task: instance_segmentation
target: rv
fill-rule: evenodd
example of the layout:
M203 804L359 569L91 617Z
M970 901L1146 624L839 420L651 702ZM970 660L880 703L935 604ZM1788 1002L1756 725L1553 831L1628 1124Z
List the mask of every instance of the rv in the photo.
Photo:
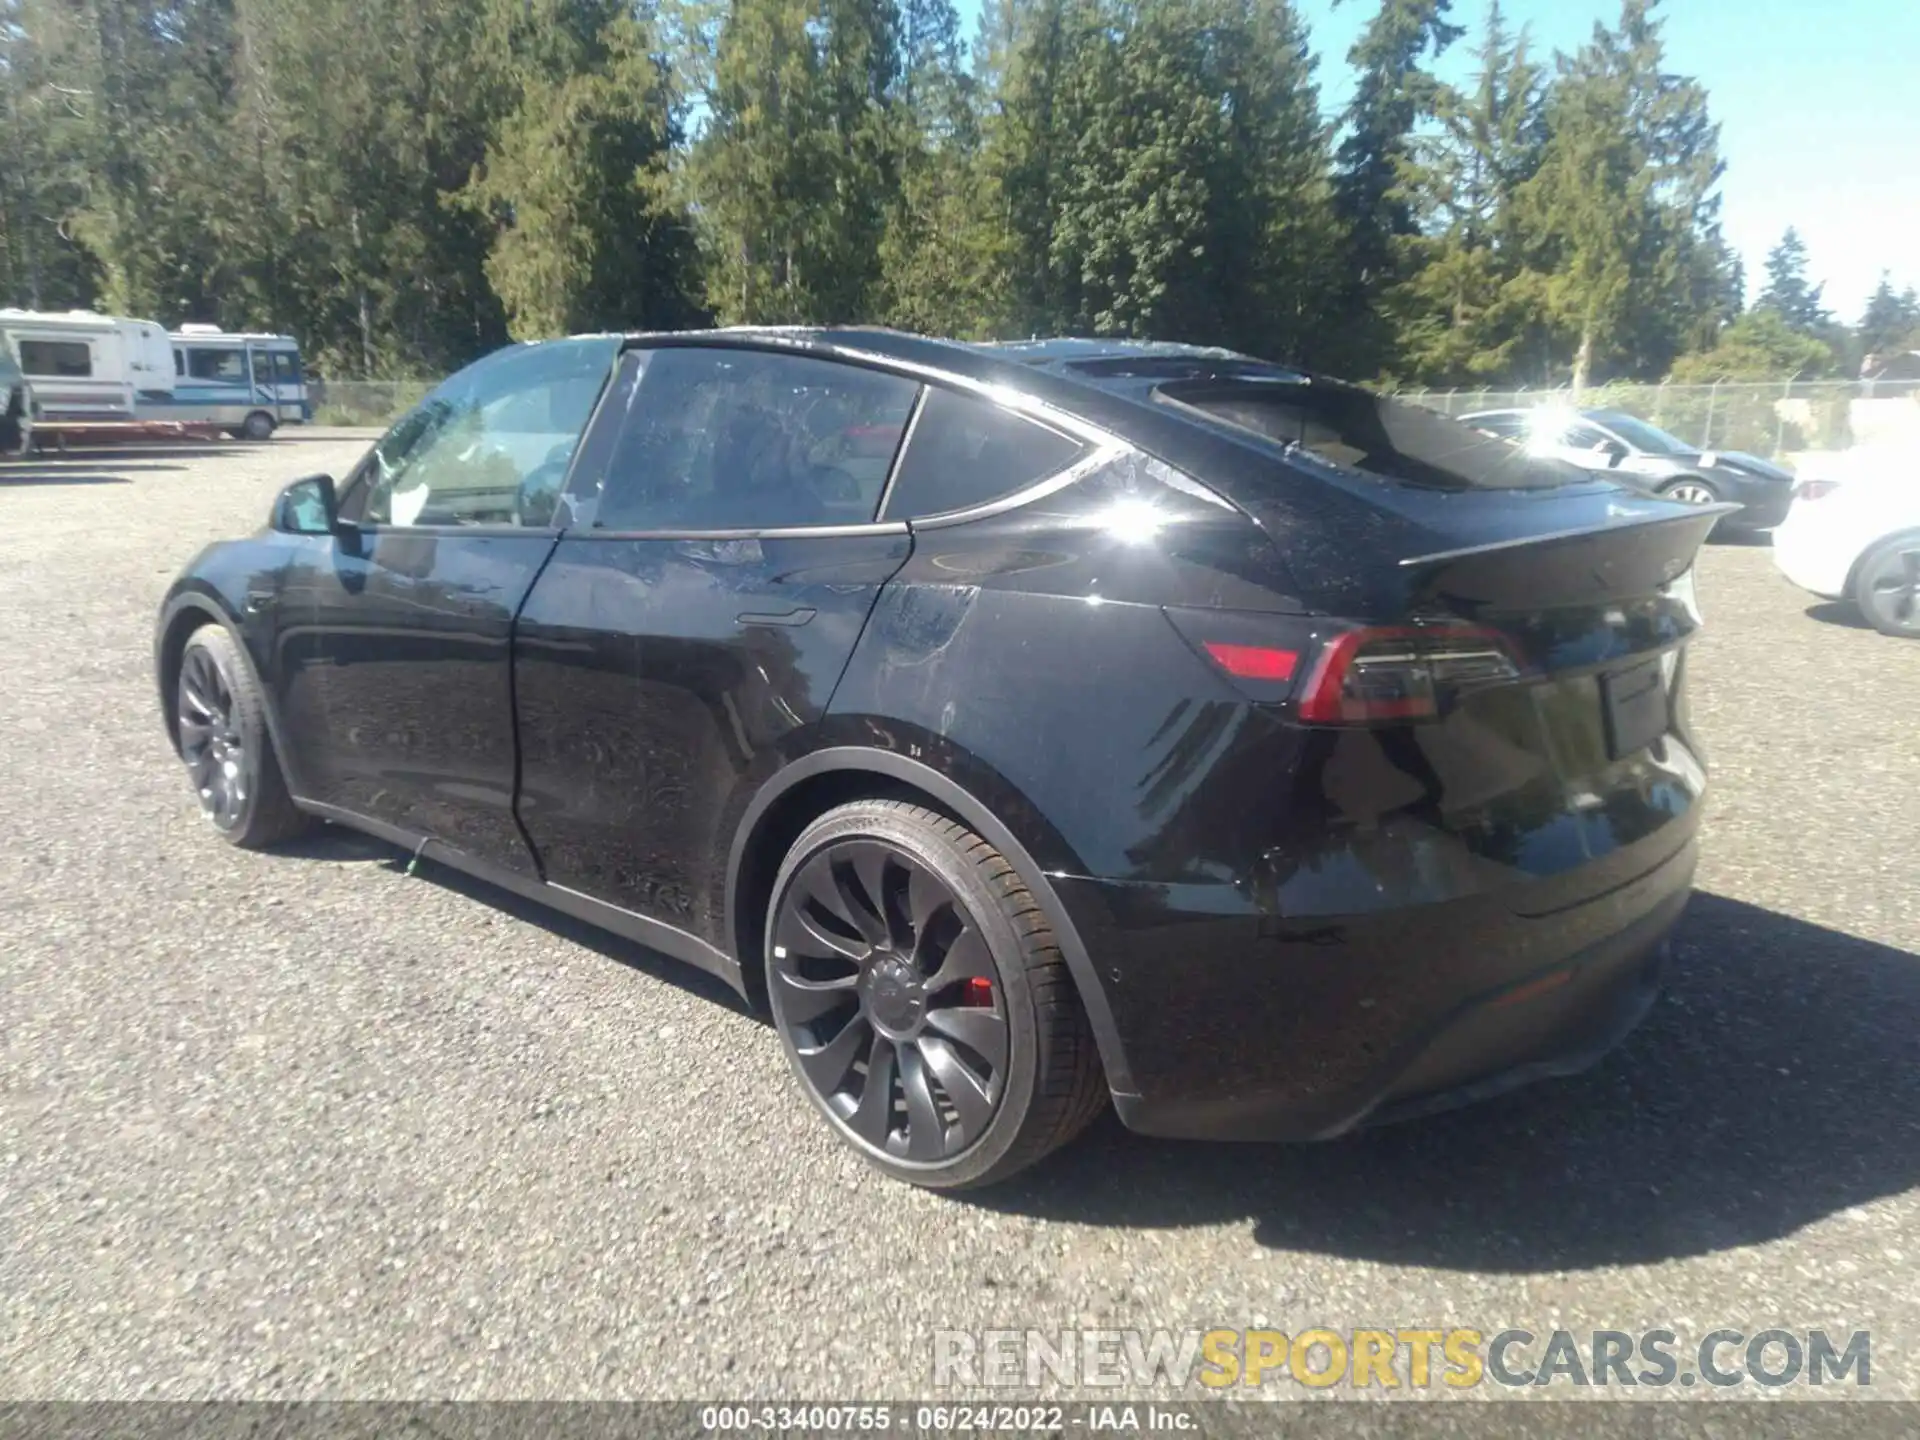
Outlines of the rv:
M214 423L237 436L258 440L269 438L280 424L306 422L312 415L297 342L285 335L226 332L212 325L183 325L169 336L172 349L172 394L167 400L148 402L142 409L155 418Z
M33 392L39 422L121 422L136 419L141 406L170 398L175 385L170 339L159 324L81 311L55 313L0 309L0 335L9 343Z

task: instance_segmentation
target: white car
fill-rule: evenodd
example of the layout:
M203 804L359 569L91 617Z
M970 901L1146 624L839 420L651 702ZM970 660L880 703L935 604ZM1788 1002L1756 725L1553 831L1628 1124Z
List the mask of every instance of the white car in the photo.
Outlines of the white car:
M1818 476L1798 482L1788 515L1773 531L1773 553L1777 567L1793 584L1825 599L1852 601L1870 624L1887 635L1920 639L1920 461L1909 455L1879 457L1858 453L1837 459Z

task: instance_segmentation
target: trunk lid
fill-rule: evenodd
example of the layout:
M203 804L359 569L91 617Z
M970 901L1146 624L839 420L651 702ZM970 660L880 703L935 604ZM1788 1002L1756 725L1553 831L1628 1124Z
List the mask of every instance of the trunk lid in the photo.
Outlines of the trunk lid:
M1739 507L1693 507L1657 499L1483 435L1445 417L1346 386L1248 385L1212 382L1166 397L1260 441L1272 461L1206 476L1274 539L1305 602L1325 614L1351 618L1324 626L1289 703L1305 724L1332 716L1348 733L1339 752L1379 771L1379 793L1401 797L1372 823L1423 822L1465 848L1491 889L1508 884L1515 911L1545 917L1625 886L1670 858L1691 836L1706 775L1688 726L1684 648L1701 621L1691 584L1695 556L1719 517ZM1346 708L1323 693L1333 666L1361 674L1370 655L1377 671L1346 692ZM1510 667L1487 664L1487 643L1508 652Z

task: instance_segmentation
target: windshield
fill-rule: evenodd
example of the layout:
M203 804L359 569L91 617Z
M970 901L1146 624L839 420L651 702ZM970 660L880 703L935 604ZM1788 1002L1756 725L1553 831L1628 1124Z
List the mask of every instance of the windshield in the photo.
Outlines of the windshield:
M1287 448L1294 457L1317 461L1353 475L1440 489L1545 489L1593 479L1589 474L1559 461L1530 456L1522 449L1434 411L1343 383L1318 379L1281 381L1248 378L1162 385L1155 395Z
M1650 424L1631 415L1620 412L1590 412L1591 418L1604 425L1639 451L1660 455L1676 455L1692 453L1696 448Z

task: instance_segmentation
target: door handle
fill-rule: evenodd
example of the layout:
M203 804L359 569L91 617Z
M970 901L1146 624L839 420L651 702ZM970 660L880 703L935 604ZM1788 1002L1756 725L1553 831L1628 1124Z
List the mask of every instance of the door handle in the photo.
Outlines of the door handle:
M762 626L795 627L806 625L817 613L813 608L799 607L783 613L746 612L735 617L740 626Z
M248 591L245 602L245 611L250 614L260 614L273 607L277 603L278 595L271 591Z

